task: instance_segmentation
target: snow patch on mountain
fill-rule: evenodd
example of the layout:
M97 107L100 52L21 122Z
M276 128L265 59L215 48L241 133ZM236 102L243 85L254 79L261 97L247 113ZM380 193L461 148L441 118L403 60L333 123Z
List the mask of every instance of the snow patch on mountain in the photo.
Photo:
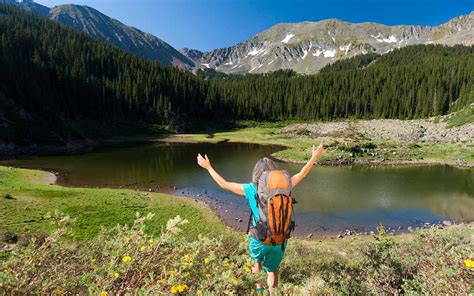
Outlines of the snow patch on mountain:
M340 50L345 52L345 55L347 55L349 50L350 50L351 46L351 44L349 44L345 46L340 46L339 48Z
M332 58L335 57L336 53L336 50L334 49L330 50L327 50L323 51L323 53L324 57L328 58Z
M255 56L260 54L264 52L265 50L265 48L252 48L252 49L247 55L247 56L252 55L250 56Z
M291 33L288 33L286 36L281 42L287 44L295 35Z
M306 55L307 57L308 51L304 49L303 50L303 57L302 55L301 59L305 59Z
M387 38L383 38L380 33L376 36L372 35L369 36L373 38L378 42L391 43L396 43L398 41L396 37L393 35L392 35Z
M318 51L317 49L315 53L312 53L313 56L319 56L324 52L322 51L318 49Z

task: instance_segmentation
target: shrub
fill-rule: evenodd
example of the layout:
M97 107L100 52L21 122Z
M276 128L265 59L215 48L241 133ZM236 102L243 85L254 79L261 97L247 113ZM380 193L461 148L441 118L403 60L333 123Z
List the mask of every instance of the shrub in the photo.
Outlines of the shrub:
M473 258L474 250L473 234L472 231L465 233L462 230L454 229L448 232L437 228L432 228L425 230L417 230L414 239L401 246L397 252L401 262L407 271L412 274L412 278L404 281L403 285L403 289L406 293L417 294L446 295L467 295L473 293L474 269L466 265L465 261Z
M377 145L375 143L371 142L366 142L362 144L361 147L367 149L373 149L377 148Z
M41 245L31 244L25 247L17 246L13 249L11 256L3 265L0 275L0 285L7 293L18 294L97 294L104 293L114 294L137 293L141 294L220 293L224 292L242 294L254 289L257 278L250 273L250 262L243 248L228 250L223 246L221 238L210 238L201 236L196 240L191 241L180 235L180 226L188 222L178 216L169 220L160 237L154 237L145 233L145 221L153 218L152 214L143 217L137 214L135 221L131 227L119 225L111 229L103 229L97 238L90 242L77 243L68 238L72 221L68 216L62 216L56 213L51 217L57 228Z

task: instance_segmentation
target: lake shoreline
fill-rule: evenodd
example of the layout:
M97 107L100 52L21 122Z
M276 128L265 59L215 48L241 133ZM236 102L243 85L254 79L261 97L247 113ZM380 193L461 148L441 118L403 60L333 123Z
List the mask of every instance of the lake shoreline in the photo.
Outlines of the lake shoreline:
M209 131L205 133L195 132L186 134L167 131L154 134L114 137L103 139L87 139L72 141L59 145L33 145L18 147L11 143L0 142L0 159L12 159L30 156L81 154L98 149L123 145L129 145L152 142L169 143L250 143L262 145L278 145L286 148L270 156L275 160L288 163L305 163L310 155L310 146L321 142L325 144L326 151L318 164L331 166L350 165L393 165L397 166L412 165L446 165L462 168L474 168L474 123L469 122L459 126L453 126L449 124L450 115L432 118L407 120L387 119L363 120L345 120L318 122L239 122L236 129L225 131Z
M164 194L177 199L185 199L196 204L216 217L223 226L240 235L245 235L245 229L247 225L247 219L236 218L230 212L227 217L225 211L219 211L215 203L209 198L204 198L199 194L176 194L176 186L174 189L175 193L171 188L165 189L163 188L159 190L142 188L131 185L103 186L76 186L68 185L66 182L62 181L68 172L39 167L31 170L37 170L43 172L44 176L38 180L40 183L59 186L71 189L100 189L123 190L131 190L135 192L146 194L153 193ZM366 230L360 230L354 227L349 227L342 231L330 230L322 230L308 231L292 235L299 240L308 241L341 239L347 237L361 238L366 237L371 237L376 233L375 229L370 231ZM417 229L422 229L434 227L437 228L443 228L457 226L461 226L466 224L474 224L473 222L445 220L439 223L424 223L418 226L410 226L406 228L400 227L398 229L389 227L386 230L387 235L393 236L406 235ZM26 168L11 166L20 169ZM0 165L4 168L9 166ZM225 219L229 217L233 219Z
M345 158L340 159L320 160L316 164L326 166L339 166L362 165L375 166L379 165L386 166L434 165L445 165L460 168L474 168L474 162L462 161L439 160L433 159L389 159L385 160L377 159L367 159ZM213 142L211 137L209 141L194 141L182 134L181 134L150 140L150 142L168 143L197 144L212 143L216 144L223 143L249 143L261 145L272 145L272 144L256 141L232 141L229 139L225 139L218 142ZM270 155L269 158L279 162L293 164L304 164L308 161L282 157L277 155ZM282 146L287 149L291 149L291 146Z

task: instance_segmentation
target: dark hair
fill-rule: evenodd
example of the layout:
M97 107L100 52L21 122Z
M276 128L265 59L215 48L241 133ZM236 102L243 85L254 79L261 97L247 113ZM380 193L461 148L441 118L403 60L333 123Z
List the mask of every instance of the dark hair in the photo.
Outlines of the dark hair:
M257 161L257 162L254 167L252 174L252 182L257 183L262 173L265 171L277 170L278 169L276 163L272 160L266 157Z

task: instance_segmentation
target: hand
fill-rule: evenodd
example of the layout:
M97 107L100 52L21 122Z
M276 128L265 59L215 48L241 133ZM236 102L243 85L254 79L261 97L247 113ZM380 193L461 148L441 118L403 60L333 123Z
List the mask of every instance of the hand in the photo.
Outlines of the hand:
M314 144L312 147L312 159L315 160L319 159L321 155L324 151L324 148L322 143L318 146L317 150Z
M211 164L206 153L204 157L202 157L200 153L199 155L198 153L197 160L198 165L207 170L211 168Z

